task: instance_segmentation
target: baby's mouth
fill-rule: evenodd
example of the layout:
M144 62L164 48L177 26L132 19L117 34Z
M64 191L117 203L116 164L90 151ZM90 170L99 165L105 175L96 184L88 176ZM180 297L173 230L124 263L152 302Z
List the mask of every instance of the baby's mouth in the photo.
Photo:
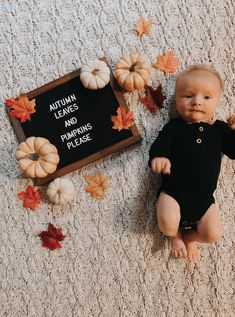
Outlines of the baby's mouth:
M203 111L199 109L192 109L189 111L194 112L195 112L198 113L196 112L203 113Z

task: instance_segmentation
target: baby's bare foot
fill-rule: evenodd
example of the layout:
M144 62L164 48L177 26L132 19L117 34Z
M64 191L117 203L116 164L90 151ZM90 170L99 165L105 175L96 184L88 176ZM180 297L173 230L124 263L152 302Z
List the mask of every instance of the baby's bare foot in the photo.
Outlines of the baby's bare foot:
M198 246L198 242L196 241L191 241L187 238L187 234L183 236L183 240L186 246L187 252L187 257L190 262L196 262L198 260L200 252L199 251Z
M176 237L170 237L171 251L173 256L176 257L187 257L187 250L184 241L182 239L181 235L177 235Z

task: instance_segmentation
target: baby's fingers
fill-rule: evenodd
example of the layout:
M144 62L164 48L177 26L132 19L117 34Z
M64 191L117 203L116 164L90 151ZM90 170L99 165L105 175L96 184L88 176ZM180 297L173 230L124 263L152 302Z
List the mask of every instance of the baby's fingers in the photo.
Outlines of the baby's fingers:
M230 114L227 118L227 121L229 128L234 130L235 128L235 115L234 114Z
M166 160L164 163L163 170L162 168L162 173L166 174L170 174L171 170L170 172L171 166L171 164L169 160Z
M156 162L155 165L155 172L159 174L160 173L162 172L163 165L161 160L160 160Z

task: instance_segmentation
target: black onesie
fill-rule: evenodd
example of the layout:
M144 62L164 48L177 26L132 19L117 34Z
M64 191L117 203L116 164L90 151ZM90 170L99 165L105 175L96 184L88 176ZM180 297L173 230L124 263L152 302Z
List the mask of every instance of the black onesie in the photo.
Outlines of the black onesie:
M191 227L200 220L210 206L214 201L213 193L215 191L220 170L221 160L221 154L223 153L232 159L235 159L235 132L228 127L227 123L217 120L211 125L203 122L189 124L180 118L175 118L165 125L152 145L149 154L149 165L151 168L151 160L155 157L165 157L169 159L171 163L171 175L162 174L162 184L159 193L163 191L172 197L179 203L181 215L180 226L185 227Z

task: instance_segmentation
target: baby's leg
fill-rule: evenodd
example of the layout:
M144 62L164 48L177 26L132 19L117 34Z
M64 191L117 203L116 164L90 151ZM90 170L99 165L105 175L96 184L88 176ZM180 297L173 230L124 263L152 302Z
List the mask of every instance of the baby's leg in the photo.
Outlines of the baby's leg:
M197 246L198 242L206 243L210 243L217 242L221 239L222 235L222 226L220 216L215 204L212 204L204 215L200 220L196 228L198 229L185 231L183 235L183 239L185 243L187 249L188 257L189 261L195 262L198 258L199 254Z
M170 238L171 247L173 255L177 257L187 257L187 251L179 229L180 215L180 209L179 205L175 199L163 192L162 192L159 197L156 207L157 214L158 224L160 231Z

